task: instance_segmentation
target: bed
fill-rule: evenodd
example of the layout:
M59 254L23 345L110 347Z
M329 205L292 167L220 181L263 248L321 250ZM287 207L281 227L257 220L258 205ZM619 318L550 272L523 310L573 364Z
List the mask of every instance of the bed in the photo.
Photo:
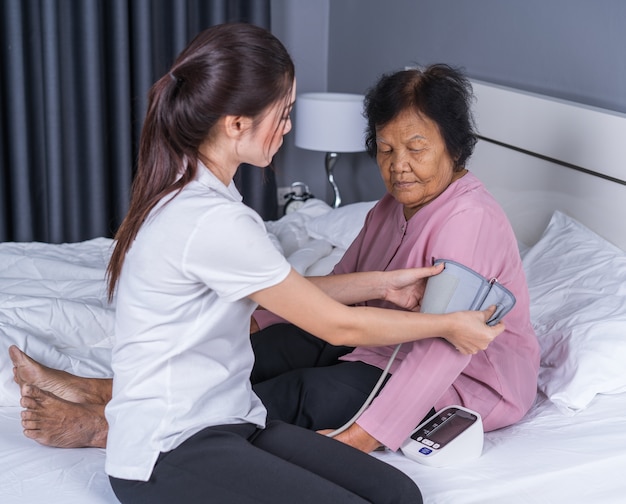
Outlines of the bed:
M531 296L531 317L542 347L542 362L535 406L518 424L486 434L482 456L473 462L442 468L427 467L388 450L372 454L407 473L420 485L427 503L498 503L623 502L626 461L626 256L626 171L621 154L626 133L626 116L476 81L476 116L481 137L469 168L478 175L501 203L513 224L523 257ZM114 307L105 301L104 271L113 241L102 237L84 242L55 245L39 243L0 243L0 501L4 504L38 502L81 503L117 503L104 472L104 449L58 449L41 446L21 435L19 393L14 383L6 348L14 343L48 365L86 376L108 376ZM313 198L298 211L265 224L272 239L298 271L311 276L328 272L354 237L373 202L354 203L335 209Z

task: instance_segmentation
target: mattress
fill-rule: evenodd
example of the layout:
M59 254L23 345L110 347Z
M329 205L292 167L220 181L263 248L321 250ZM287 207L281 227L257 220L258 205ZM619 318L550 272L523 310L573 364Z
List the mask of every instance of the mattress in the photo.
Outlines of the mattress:
M409 459L398 453L375 451L374 456L402 470L416 481L421 488L426 504L524 504L593 503L614 504L623 503L624 477L626 466L626 393L598 396L590 408L575 417L566 417L544 397L540 398L529 414L517 425L486 434L482 457L471 462L444 468L427 467ZM63 449L44 447L24 437L19 424L20 407L1 407L0 412L0 434L2 455L0 459L0 495L2 504L49 503L80 504L117 503L104 472L104 449Z
M486 434L482 456L474 461L442 468L427 467L390 450L371 454L405 472L420 485L426 503L453 504L597 502L612 503L623 502L625 486L622 475L626 467L626 378L623 364L626 360L626 254L567 216L556 212L540 240L523 253L531 300L531 317L542 346L542 363L537 400L530 412L516 425ZM19 390L13 381L7 347L16 344L45 364L85 376L110 376L109 364L113 333L114 306L106 302L104 272L113 241L102 238L74 244L0 243L0 503L116 503L104 469L105 452L101 449L61 449L42 446L22 435L20 423ZM373 201L332 209L321 201L309 201L301 210L265 225L276 245L302 274L326 274L356 235Z

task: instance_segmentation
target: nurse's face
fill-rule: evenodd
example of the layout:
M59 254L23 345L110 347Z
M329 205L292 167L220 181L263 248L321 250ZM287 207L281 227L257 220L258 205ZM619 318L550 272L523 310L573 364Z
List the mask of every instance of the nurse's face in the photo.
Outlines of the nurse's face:
M394 198L404 206L404 215L407 220L421 208L439 196L453 182L466 172L453 172L454 163L447 150L442 136L436 123L427 117L416 113L410 110L406 110L376 132L377 152L376 159L387 190Z
M254 155L256 159L251 160L250 164L261 167L268 166L274 156L282 145L284 136L291 131L292 127L291 116L290 116L295 100L296 91L295 82L292 88L291 96L288 102L282 99L270 106L260 121L255 127L252 133L251 143L255 144Z

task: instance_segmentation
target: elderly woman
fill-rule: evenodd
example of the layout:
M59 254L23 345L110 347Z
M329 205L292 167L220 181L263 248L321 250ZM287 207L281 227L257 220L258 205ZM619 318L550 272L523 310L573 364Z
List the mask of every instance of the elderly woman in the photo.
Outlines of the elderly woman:
M391 376L375 400L350 428L336 438L367 452L383 445L395 451L430 411L456 403L481 413L486 431L515 423L528 411L535 397L539 358L538 343L530 323L528 291L516 240L503 210L465 165L477 142L470 109L471 85L461 73L445 65L434 65L423 70L411 69L383 76L365 97L365 113L368 120L367 151L376 160L388 192L368 214L363 229L332 272L337 274L432 265L437 258L461 262L488 278L495 278L515 294L518 303L505 319L506 330L484 350L470 356L461 353L434 333L433 338L404 344L391 369ZM313 429L336 428L349 419L364 401L386 365L395 347L334 348L301 334L290 334L285 326L270 327L252 336L257 360L254 377L256 390L272 416ZM267 327L268 317L257 312L255 316L260 327ZM369 306L388 306L382 301L369 301ZM285 355L285 347L291 345L294 353ZM288 367L301 367L285 373Z

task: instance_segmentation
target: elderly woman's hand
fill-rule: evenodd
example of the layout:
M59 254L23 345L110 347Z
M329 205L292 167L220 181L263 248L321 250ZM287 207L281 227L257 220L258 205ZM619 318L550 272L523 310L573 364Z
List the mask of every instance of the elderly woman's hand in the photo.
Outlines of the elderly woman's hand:
M356 423L354 423L347 429L334 437L335 439L351 446L366 453L370 453L382 446L379 442ZM317 432L326 436L334 430L332 429L318 430Z
M453 319L453 324L456 328L451 334L444 337L462 354L473 354L486 349L491 342L500 334L505 330L505 325L501 322L493 326L487 326L487 322L496 310L496 306L492 306L487 309L482 311L467 311L450 313L446 315Z
M260 328L254 316L251 316L250 323L250 334L253 334L259 331L261 329Z
M444 269L443 262L437 265L429 267L393 270L385 272L385 286L383 299L394 304L399 307L412 311L419 311L426 284L426 279L431 276L438 274Z

